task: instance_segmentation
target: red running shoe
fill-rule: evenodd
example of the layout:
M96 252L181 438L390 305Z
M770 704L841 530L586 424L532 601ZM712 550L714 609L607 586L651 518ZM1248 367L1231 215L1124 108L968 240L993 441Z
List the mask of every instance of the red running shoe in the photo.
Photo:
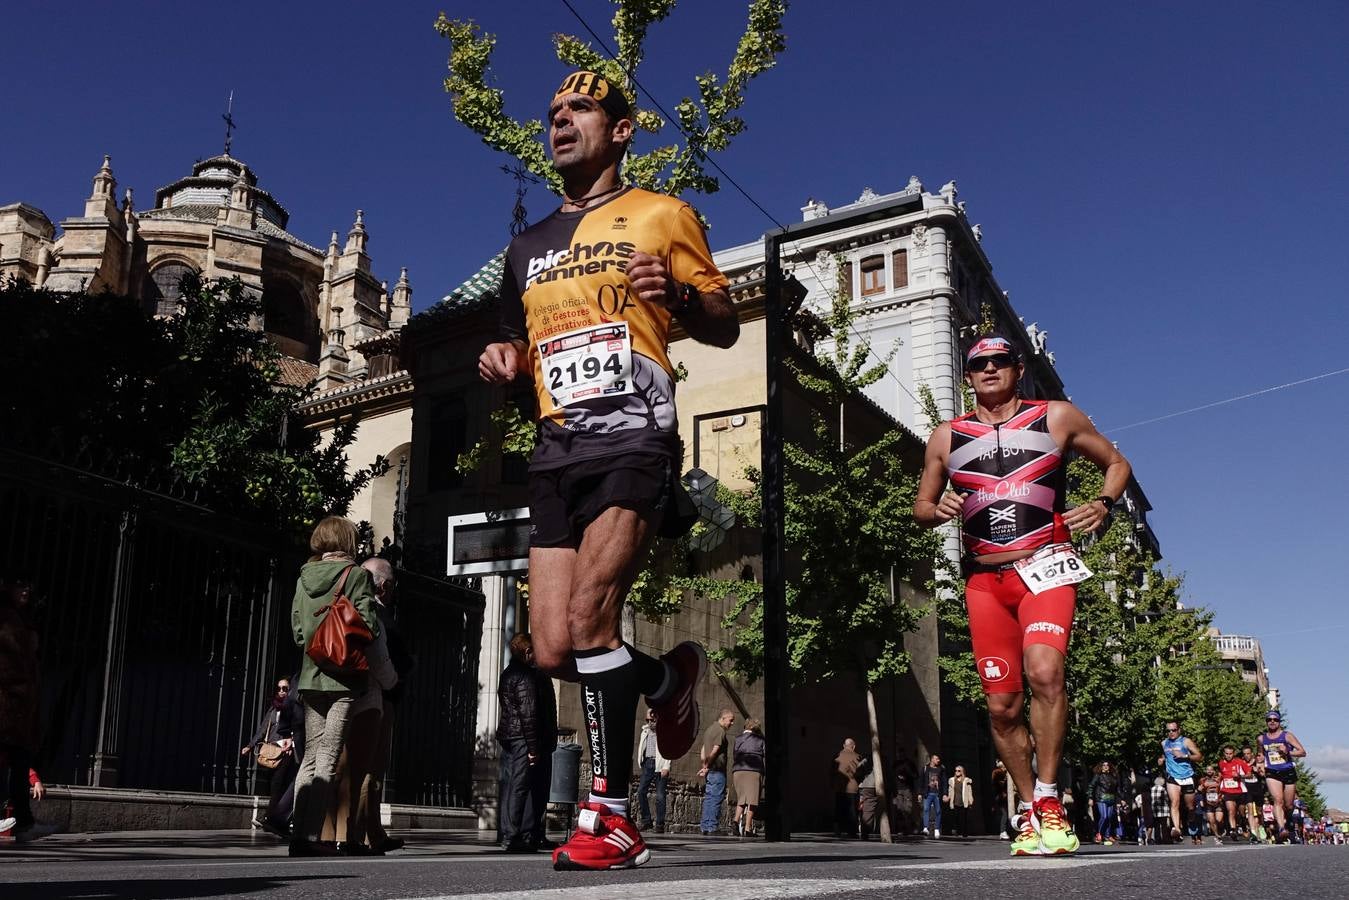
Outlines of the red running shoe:
M603 804L581 803L577 829L570 839L553 851L554 870L602 870L630 868L645 864L651 856L638 829L627 817L611 813Z
M657 715L656 728L657 745L661 755L673 762L685 756L698 738L699 724L699 710L696 698L696 691L706 673L707 661L704 649L696 642L684 641L660 658L672 668L676 682L675 688L667 701L651 707Z

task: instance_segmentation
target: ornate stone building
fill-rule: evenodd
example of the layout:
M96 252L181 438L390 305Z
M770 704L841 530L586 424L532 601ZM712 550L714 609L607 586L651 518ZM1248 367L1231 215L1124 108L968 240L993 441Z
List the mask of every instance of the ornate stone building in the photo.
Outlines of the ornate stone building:
M392 292L373 273L363 212L358 210L343 246L334 230L325 252L287 231L289 214L244 162L225 154L195 163L189 175L155 191L152 209L136 210L130 188L119 198L110 158L105 155L81 214L62 219L59 231L43 211L21 202L0 206L0 278L14 276L56 291L111 291L141 300L148 314L163 315L175 312L182 277L191 273L207 279L236 277L262 297L264 309L259 325L286 356L285 377L300 385L316 379L319 390L339 388L381 373L366 344L402 327L411 313L411 288L404 268Z

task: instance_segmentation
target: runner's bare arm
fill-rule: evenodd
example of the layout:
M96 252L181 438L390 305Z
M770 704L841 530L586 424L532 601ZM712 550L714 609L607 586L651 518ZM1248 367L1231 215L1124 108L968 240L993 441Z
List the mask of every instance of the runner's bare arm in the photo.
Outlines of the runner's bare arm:
M1051 401L1049 413L1050 430L1057 436L1061 436L1065 449L1074 450L1094 463L1103 471L1105 476L1102 494L1118 500L1126 489L1131 475L1131 466L1114 445L1098 431L1088 417L1074 405L1065 401ZM1064 521L1072 531L1095 532L1107 518L1108 511L1103 503L1094 500L1064 512Z
M727 292L723 288L715 291L700 294L700 303L683 311L674 313L683 328L694 340L724 349L733 346L738 340L740 329L737 314Z
M527 345L522 340L489 343L479 358L479 370L481 378L491 384L507 384L514 380L520 372L527 353Z
M1288 741L1290 745L1290 757L1295 758L1305 758L1307 754L1305 749L1298 739L1290 732L1285 732Z
M700 342L723 348L729 348L735 344L739 335L739 325L737 315L726 290L722 289L699 293L699 303L682 308L683 300L680 294L680 286L661 259L651 254L635 252L628 261L626 272L634 290L642 300L670 309L690 336Z
M958 516L962 508L961 496L953 491L944 491L948 480L947 471L947 458L950 442L950 426L944 422L934 430L928 441L922 473L914 505L914 519L923 527L934 528Z
M1203 753L1191 739L1186 738L1185 742L1185 746L1187 753L1187 758L1190 762L1195 763L1202 762L1203 758Z

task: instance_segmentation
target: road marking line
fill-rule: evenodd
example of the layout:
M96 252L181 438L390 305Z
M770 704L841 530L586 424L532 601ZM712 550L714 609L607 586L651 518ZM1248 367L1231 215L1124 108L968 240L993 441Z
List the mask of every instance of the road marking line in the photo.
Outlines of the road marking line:
M933 863L918 862L905 864L877 866L872 868L888 870L905 869L1015 870L1050 870L1138 862L1144 859L1158 859L1164 856L1177 858L1218 853L1239 852L1247 848L1236 846L1206 846L1124 853L1105 853L1080 856L1076 855L1028 857Z
M916 863L872 867L879 869L909 869L940 870L950 869L967 870L1050 870L1135 862L1139 860L1135 857L1045 857L1027 857L990 860L956 861L937 863Z
M918 880L818 879L689 879L685 880L649 881L565 888L450 895L416 898L416 900L469 900L476 898L491 900L630 900L634 896L688 900L751 900L804 897L855 892L874 892L919 886L929 882Z

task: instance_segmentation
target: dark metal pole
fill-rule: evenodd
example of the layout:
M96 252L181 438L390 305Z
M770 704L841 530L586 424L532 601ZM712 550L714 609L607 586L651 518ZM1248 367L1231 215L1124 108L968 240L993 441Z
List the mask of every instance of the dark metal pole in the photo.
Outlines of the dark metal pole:
M111 588L111 603L104 663L104 672L96 748L93 760L90 781L93 786L120 787L120 757L126 718L124 704L127 686L124 679L127 633L129 613L131 573L134 562L138 514L134 508L123 509L118 530L119 536Z
M779 257L781 230L765 234L765 271L766 409L762 449L764 646L765 650L764 693L766 752L765 805L767 813L766 838L771 841L790 841L789 818L789 668L784 558L785 529L783 436L782 353L788 330L781 294L783 283Z

